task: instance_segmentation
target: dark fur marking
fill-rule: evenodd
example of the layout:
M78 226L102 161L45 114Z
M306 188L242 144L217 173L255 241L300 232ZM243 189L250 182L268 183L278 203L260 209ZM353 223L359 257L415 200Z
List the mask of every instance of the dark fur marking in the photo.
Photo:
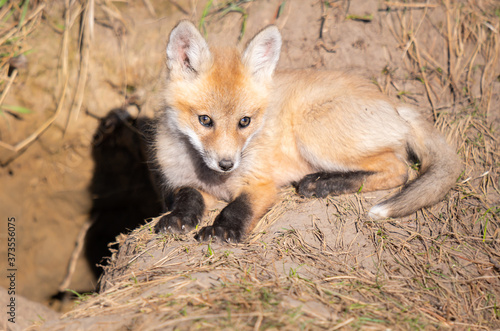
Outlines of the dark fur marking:
M420 160L418 156L412 148L408 145L407 146L406 150L407 152L407 158L410 163L415 164L420 164Z
M186 148L186 150L195 166L195 172L197 179L209 185L220 185L226 182L230 176L226 173L215 171L209 168L203 160L200 154L194 147L190 142L188 137L183 135L179 137L183 142Z
M178 233L183 233L188 232L198 225L205 209L205 204L202 195L196 189L188 187L182 188L175 194L171 213L162 217L156 225L155 228L155 233L163 233L167 232Z
M197 240L202 241L207 241L213 238L228 242L238 242L241 240L248 222L252 219L252 210L247 194L242 194L226 206L216 218L212 226L202 228L196 237Z
M362 186L365 178L374 172L362 171L352 171L350 172L320 172L307 175L295 185L298 194L302 196L310 197L314 196L322 198L331 195L338 195L348 193L352 193L358 191Z

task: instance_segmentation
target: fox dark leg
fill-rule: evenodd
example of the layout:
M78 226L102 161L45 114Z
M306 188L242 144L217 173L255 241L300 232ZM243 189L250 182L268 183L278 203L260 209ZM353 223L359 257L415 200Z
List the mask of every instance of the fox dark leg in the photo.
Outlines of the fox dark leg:
M202 194L194 188L185 187L180 189L174 194L172 206L172 211L168 214L161 217L161 218L155 227L155 233L161 233L169 232L176 233L183 233L188 232L198 225L205 211L205 203Z
M307 175L295 185L298 194L307 197L315 196L321 198L325 197L328 195L337 195L356 192L362 189L367 177L373 174L373 172L367 171L352 171L350 172L320 172Z
M206 241L212 238L227 242L238 242L244 239L245 236L253 230L261 218L272 206L276 200L277 193L277 189L273 181L267 180L255 181L249 181L248 185L237 197L224 208L216 218L212 226L202 228L196 237L200 241Z
M242 238L248 225L251 221L253 217L253 214L248 195L243 193L225 207L216 218L212 226L205 227L197 234L196 239L200 241L205 241L217 238L223 241L230 242L239 242Z

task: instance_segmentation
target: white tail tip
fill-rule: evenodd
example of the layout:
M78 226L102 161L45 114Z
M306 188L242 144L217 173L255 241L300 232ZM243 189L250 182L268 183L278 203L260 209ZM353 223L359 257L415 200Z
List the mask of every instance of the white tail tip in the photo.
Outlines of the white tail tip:
M374 205L370 210L368 214L368 216L375 220L382 219L389 217L389 211L387 207L382 205Z

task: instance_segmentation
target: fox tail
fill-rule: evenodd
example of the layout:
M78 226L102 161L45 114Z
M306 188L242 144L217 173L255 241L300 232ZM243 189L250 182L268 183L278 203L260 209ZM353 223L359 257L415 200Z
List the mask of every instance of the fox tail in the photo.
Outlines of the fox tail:
M375 219L406 216L422 208L436 203L443 198L450 188L454 186L462 168L460 160L452 147L448 145L444 138L431 124L426 122L416 113L412 110L401 106L398 111L403 118L410 123L412 131L407 142L408 154L410 159L416 159L420 161L420 169L418 177L404 186L401 191L388 199L372 207L369 212L369 216Z

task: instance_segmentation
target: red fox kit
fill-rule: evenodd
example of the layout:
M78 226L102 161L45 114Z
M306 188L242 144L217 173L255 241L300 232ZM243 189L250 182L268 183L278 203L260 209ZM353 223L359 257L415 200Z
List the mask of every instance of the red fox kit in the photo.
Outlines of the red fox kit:
M266 27L251 40L242 54L232 48L210 48L192 23L182 20L171 32L166 51L169 74L164 94L165 106L159 115L155 151L166 189L173 193L171 212L160 219L155 228L156 232L188 232L198 225L209 202L218 198L229 202L216 218L212 226L201 228L197 235L198 240L216 238L233 242L241 240L275 202L279 188L293 183L299 195L322 197L364 191L382 190L405 185L399 193L371 208L369 216L379 218L404 216L440 200L454 184L460 170L460 163L456 154L437 131L413 110L389 99L378 91L374 85L346 73L313 70L275 71L281 48L281 34L275 26ZM420 161L420 173L417 179L408 183L408 162Z

